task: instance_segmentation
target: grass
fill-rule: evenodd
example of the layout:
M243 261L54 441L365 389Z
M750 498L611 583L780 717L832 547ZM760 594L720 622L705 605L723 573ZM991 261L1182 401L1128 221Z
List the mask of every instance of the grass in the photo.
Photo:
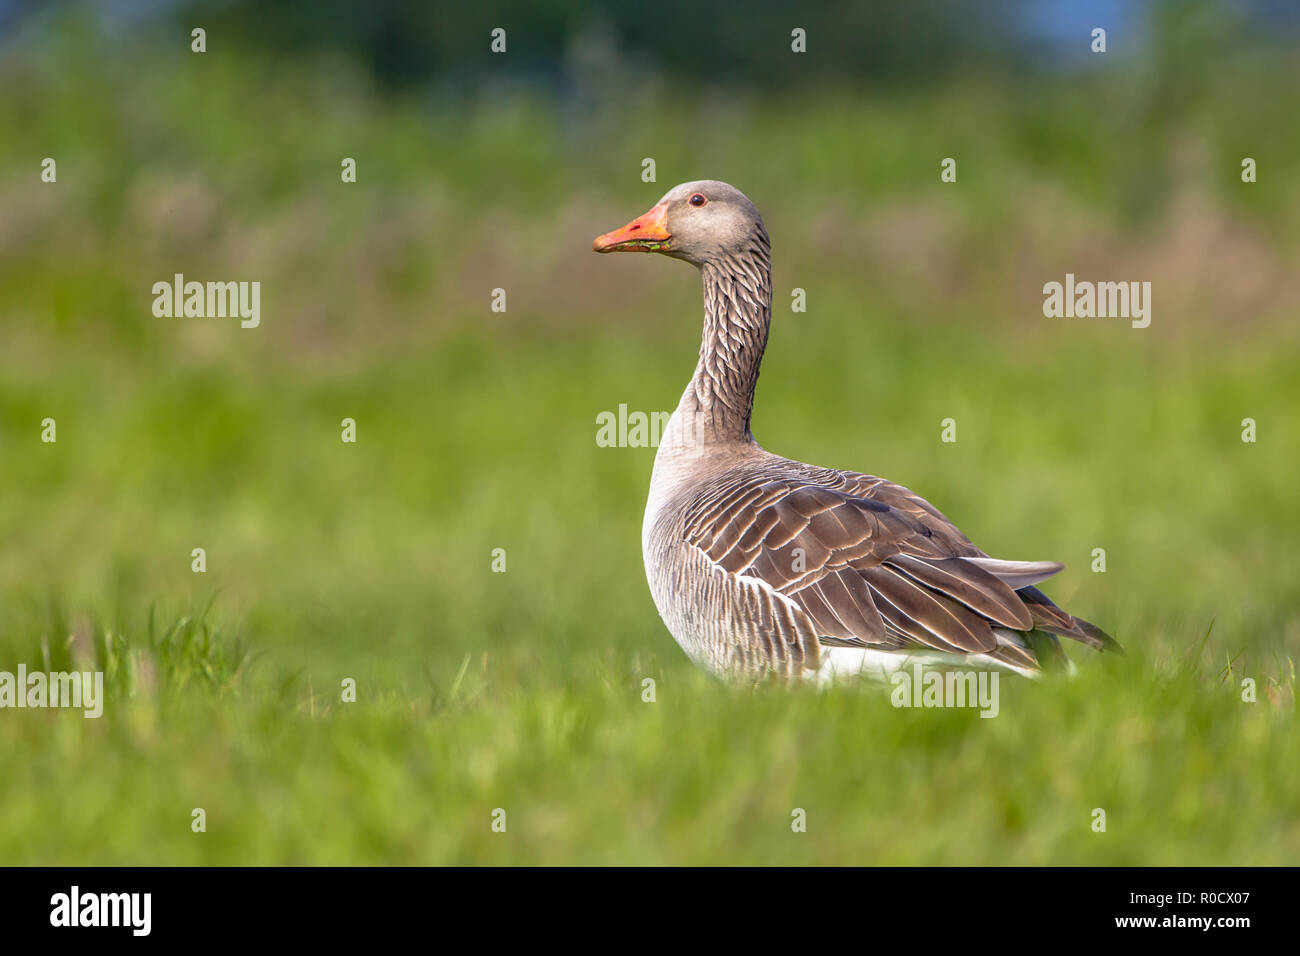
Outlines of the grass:
M0 666L103 668L109 700L98 721L68 711L0 710L0 863L877 863L1286 864L1300 859L1295 662L1300 649L1297 380L1295 95L1261 98L1226 83L1163 125L1081 102L1133 103L1117 79L1024 91L977 83L900 98L780 99L735 112L655 100L577 120L513 97L436 110L382 99L354 76L308 63L78 59L76 46L0 63L1 78L32 93L0 103L0 322ZM672 408L697 349L698 284L685 266L644 256L594 260L589 238L641 212L673 182L698 174L733 179L760 201L776 246L777 314L754 425L767 448L804 460L883 474L923 493L995 556L1066 561L1049 594L1115 634L1129 655L1103 658L1079 649L1074 680L1003 681L1000 713L893 709L884 690L732 689L695 672L664 630L645 589L638 534L653 450L596 446L597 412ZM1153 326L1043 319L1040 287L1067 272L1154 281ZM152 318L150 285L174 273L263 281L263 327ZM1253 193L1232 179L1244 148L1269 158ZM59 157L58 186L32 187L41 155ZM337 183L338 156L361 153L356 188ZM959 156L959 184L939 185L938 157ZM639 182L643 156L658 156L660 183ZM808 313L784 305L794 286L808 290ZM494 287L508 289L507 313L487 309ZM56 418L58 442L39 442L42 418ZM342 418L357 419L357 444L340 442ZM940 421L952 417L959 441L940 443ZM206 548L207 572L191 571L192 548ZM1244 417L1257 420L1258 441L1240 441ZM807 810L807 833L791 832L793 809Z
M402 687L362 682L357 704L343 704L318 668L278 685L256 672L231 692L206 691L179 698L139 691L99 721L43 713L15 722L21 786L6 792L5 859L9 862L239 864L280 863L954 863L1285 863L1294 859L1294 678L1243 706L1234 685L1191 665L1165 667L1141 652L1091 664L1073 681L1003 683L1001 717L983 721L972 711L896 710L882 693L753 692L721 686L675 662L640 668L579 660L571 675L512 680L492 665L492 654L465 657L459 670L415 675ZM640 675L656 678L656 702L642 702ZM207 833L189 831L195 806L207 812ZM807 833L791 832L792 809L807 811ZM506 834L489 829L496 807L507 811ZM1106 833L1090 830L1095 807L1107 811ZM1270 705L1268 695L1279 690L1291 703Z

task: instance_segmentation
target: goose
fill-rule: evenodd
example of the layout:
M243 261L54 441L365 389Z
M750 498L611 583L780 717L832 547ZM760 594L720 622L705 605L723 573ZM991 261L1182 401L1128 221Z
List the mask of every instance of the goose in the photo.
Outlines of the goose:
M721 677L741 680L883 678L914 662L936 666L1006 670L1034 677L1050 667L1072 668L1056 636L1119 652L1118 643L1097 627L1058 608L1036 585L1064 568L1058 562L998 560L986 555L935 507L905 487L871 475L814 466L774 455L759 446L750 430L756 383L769 332L772 295L770 242L762 217L747 197L726 182L707 180L676 185L645 214L593 241L594 252L655 252L694 264L702 275L704 308L703 334L696 370L662 432L653 467L642 533L643 562L654 603L672 636L696 665Z

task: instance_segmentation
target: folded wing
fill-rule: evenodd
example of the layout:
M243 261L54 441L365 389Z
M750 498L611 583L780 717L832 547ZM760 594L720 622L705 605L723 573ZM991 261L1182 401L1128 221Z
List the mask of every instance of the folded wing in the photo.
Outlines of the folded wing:
M1096 647L1114 647L1114 642L1100 630L1063 612L1032 585L1062 569L1057 563L1000 561L984 555L930 504L904 488L871 476L798 466L790 477L735 476L701 496L687 516L688 541L726 572L757 578L792 600L809 616L823 644L903 650L920 647L953 654L982 654L1020 666L1037 666L1035 655L1016 633L1040 629L1075 638Z

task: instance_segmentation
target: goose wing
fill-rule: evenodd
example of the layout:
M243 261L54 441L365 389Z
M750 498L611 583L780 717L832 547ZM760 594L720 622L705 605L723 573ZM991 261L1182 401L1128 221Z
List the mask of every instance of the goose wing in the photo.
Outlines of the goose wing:
M932 505L901 486L867 475L811 468L791 463L795 473L774 476L769 468L757 473L734 475L713 485L695 501L687 516L687 540L726 572L757 578L796 603L809 616L823 644L893 649L926 648L953 654L986 654L1022 666L1038 666L1033 653L1021 642L1007 642L1004 631L1026 632L1038 626L1094 643L1078 623L1030 585L1062 569L1057 563L996 561L987 557ZM1018 588L1034 592L1028 601Z

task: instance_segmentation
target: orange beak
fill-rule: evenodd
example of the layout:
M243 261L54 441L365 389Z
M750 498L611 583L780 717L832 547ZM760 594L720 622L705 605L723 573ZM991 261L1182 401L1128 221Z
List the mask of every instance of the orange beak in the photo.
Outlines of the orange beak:
M667 208L665 204L659 204L641 216L619 229L600 236L593 241L593 250L597 252L630 251L652 252L664 250L671 236L666 223Z

